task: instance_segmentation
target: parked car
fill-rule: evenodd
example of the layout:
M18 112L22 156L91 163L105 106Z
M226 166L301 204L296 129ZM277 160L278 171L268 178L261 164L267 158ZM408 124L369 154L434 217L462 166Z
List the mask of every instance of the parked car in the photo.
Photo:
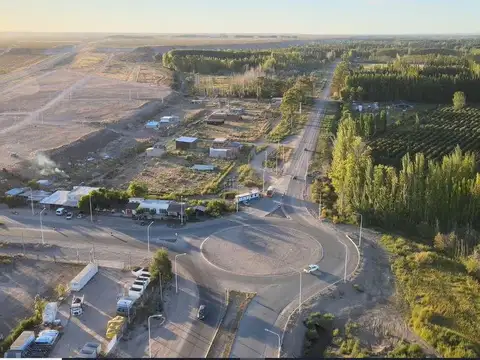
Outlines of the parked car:
M100 343L87 342L82 348L76 358L97 358L100 353L101 347Z
M68 214L67 212L66 218L67 220L71 220L73 216L73 215L70 211Z
M61 334L56 330L44 330L40 332L35 340L35 344L38 345L49 345L49 346L53 345L59 336Z
M149 276L150 273L148 267L136 267L132 269L131 272L134 276L138 277L144 274L147 274Z
M56 211L56 215L61 216L65 214L66 210L63 208L58 208Z
M306 273L311 273L315 271L319 270L319 266L317 265L310 264L312 265L308 265L308 267L303 270Z
M205 318L206 314L206 306L204 305L200 305L198 309L197 315L197 319L202 320Z

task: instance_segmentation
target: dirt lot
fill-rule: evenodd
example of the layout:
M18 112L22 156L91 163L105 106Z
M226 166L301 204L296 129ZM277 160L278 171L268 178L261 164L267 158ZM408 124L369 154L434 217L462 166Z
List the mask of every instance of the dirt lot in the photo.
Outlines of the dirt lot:
M101 63L107 59L107 54L94 52L84 52L77 55L72 62L70 69L74 70L87 71L96 69Z
M29 66L34 64L47 58L47 55L37 54L32 55L30 54L12 54L7 53L0 55L0 75L8 73L12 71L21 69Z
M32 315L32 307L34 298L36 294L47 299L54 295L54 290L58 283L65 284L76 276L83 266L68 264L63 264L25 259L17 260L10 264L4 264L0 263L0 304L2 304L2 310L0 313L0 333L6 337L12 328L14 328L21 319Z
M0 160L0 166L7 168L23 168L33 159L36 152L40 151L45 152L81 140L87 139L89 135L103 129L111 124L133 120L140 114L148 115L151 107L145 103L154 103L170 95L170 90L164 86L159 87L145 84L133 84L91 75L88 77L80 72L71 70L66 65L58 67L54 70L35 75L6 89L2 94L0 105L0 150L4 156ZM105 137L101 147L90 147L83 155L77 150L75 155L88 158L88 152L104 147L109 144ZM73 65L82 63L80 57ZM70 155L66 154L60 158L68 159Z
M203 122L185 132L185 136L193 136L205 139L212 139L220 137L226 137L231 140L245 142L254 142L266 134L271 128L271 124L274 120L272 114L267 110L268 104L261 102L245 100L246 101L237 101L229 103L231 108L242 108L246 111L246 115L242 115L242 120L238 121L227 121L222 125L210 125ZM219 109L219 105L213 105L209 104L205 107L212 112Z
M345 340L344 329L348 322L357 328L353 335L353 341L359 340L359 351L377 356L384 356L396 346L402 340L420 345L425 353L430 354L435 353L430 347L409 330L402 314L402 309L395 296L394 278L391 272L387 254L379 244L379 236L367 229L363 240L364 258L360 273L352 282L342 283L332 291L308 303L302 310L302 317L296 315L292 317L296 324L295 328L289 326L284 339L284 351L290 355L301 356L304 349L304 336L306 332L306 328L302 323L309 313L316 312L323 314L331 314L335 316L333 327L340 330L339 334L332 345L328 350L330 356L342 356L340 346L343 334ZM309 356L321 357L326 344L324 340L313 345L309 345ZM350 231L359 231L351 227L344 227ZM344 347L345 355L349 356L350 352Z
M132 274L123 272L119 270L100 268L98 273L94 277L79 293L85 296L85 302L86 304L84 312L80 317L69 317L69 306L70 298L59 307L60 318L64 327L64 333L49 356L54 357L67 357L74 356L86 342L97 342L102 344L103 350L109 341L105 338L107 322L116 315L116 306L117 296L122 293L127 285L133 282L134 278Z
M218 331L213 341L206 358L225 358L229 356L235 338L239 323L248 305L255 295L251 293L246 293L235 291L229 291L229 297L228 304L225 315L221 323Z

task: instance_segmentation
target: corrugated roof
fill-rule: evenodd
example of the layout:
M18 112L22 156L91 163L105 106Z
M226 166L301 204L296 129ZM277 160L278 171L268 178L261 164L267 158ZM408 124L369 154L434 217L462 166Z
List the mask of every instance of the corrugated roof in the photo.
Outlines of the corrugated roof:
M190 143L194 142L198 140L198 138L192 137L187 137L183 136L178 138L177 137L176 141Z
M193 170L204 171L211 171L215 170L215 166L213 165L194 165L191 167Z
M41 190L36 190L32 192L31 193L28 189L27 191L21 194L20 196L24 197L30 201L32 198L34 202L35 201L40 201L44 199L52 194L52 192L49 192Z
M25 191L30 189L26 188L14 188L12 189L11 189L6 192L5 193L6 196L15 196L19 195Z
M217 142L222 143L227 141L227 138L216 138L212 141L215 142Z
M69 200L68 195L71 192L63 190L58 190L60 191L57 191L51 195L45 198L40 201L41 204L51 205L72 206L76 206L77 202Z
M159 125L159 122L155 121L151 121L145 124L147 125L144 126L150 127L154 127Z
M144 208L153 209L151 208L158 209L167 210L169 205L171 202L171 200L159 200L147 199L149 200L145 200L141 201L139 206L140 208Z

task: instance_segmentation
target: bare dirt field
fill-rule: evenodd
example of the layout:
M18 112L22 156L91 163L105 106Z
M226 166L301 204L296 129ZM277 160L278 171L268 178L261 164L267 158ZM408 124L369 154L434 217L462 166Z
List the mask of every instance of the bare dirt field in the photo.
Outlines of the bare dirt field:
M51 262L37 261L26 259L18 259L10 264L0 264L0 304L2 304L2 309L0 312L0 333L6 337L10 331L14 328L21 319L32 315L32 306L35 295L39 294L41 297L48 298L54 295L54 290L57 284L66 284L73 278L74 278L83 267L82 265L64 264Z
M4 90L0 99L0 146L3 156L0 160L2 167L11 168L17 165L22 167L40 151L45 152L51 149L57 149L78 140L86 140L88 135L102 130L110 124L134 119L137 114L145 110L146 103L154 102L169 95L170 91L167 87L123 82L73 71L61 66L52 71L41 72ZM107 146L109 138L105 137L100 147L90 147L85 153L76 153L77 157L87 157L89 152ZM60 152L56 151L57 157L62 158ZM109 140L116 140L116 136Z
M71 64L69 68L73 70L86 71L90 71L95 69L103 62L107 59L107 54L94 52L83 52L77 55L76 55Z
M15 54L5 53L0 56L0 75L29 66L43 60L47 58L47 55L37 54L33 55L27 54Z

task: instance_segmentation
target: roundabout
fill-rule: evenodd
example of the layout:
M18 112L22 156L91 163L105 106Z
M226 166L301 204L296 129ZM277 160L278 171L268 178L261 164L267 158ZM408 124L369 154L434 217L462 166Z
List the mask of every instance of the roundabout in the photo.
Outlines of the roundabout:
M291 275L303 269L306 265L319 263L323 256L323 249L319 241L304 232L284 226L272 225L240 225L218 231L206 238L201 245L201 253L206 261L217 268L227 272L240 275L266 277Z

